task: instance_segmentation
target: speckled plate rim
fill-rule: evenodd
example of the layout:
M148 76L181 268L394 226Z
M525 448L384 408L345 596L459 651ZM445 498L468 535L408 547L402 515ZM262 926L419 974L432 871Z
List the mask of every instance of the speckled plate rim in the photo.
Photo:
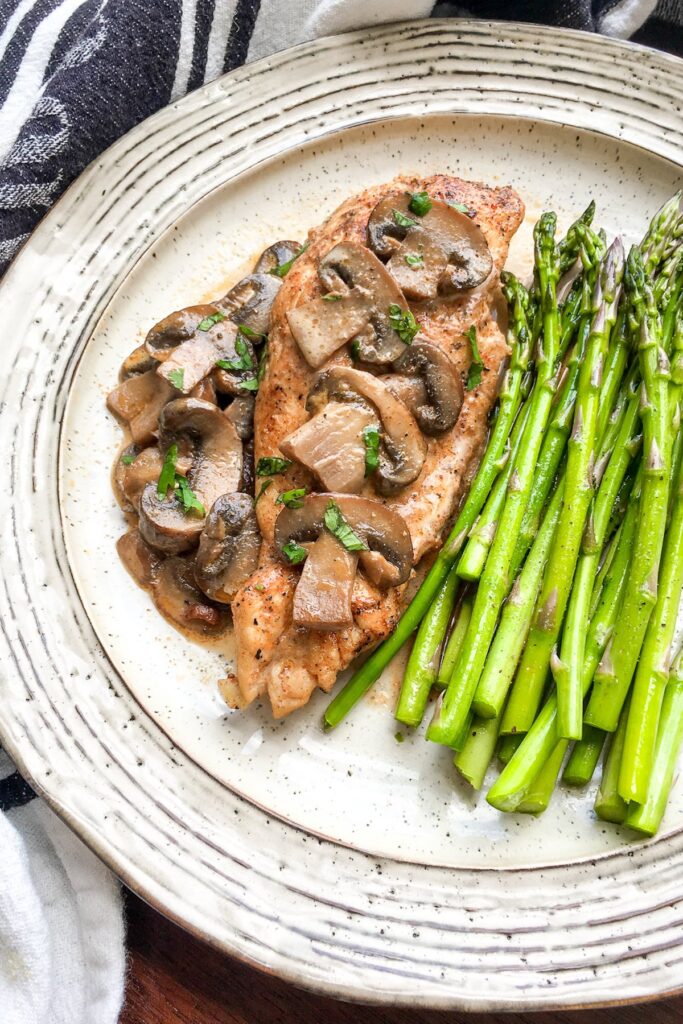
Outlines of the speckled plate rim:
M681 164L681 113L672 104L682 65L676 58L596 37L529 26L450 21L401 24L306 44L237 71L156 115L121 140L83 174L32 236L0 288L6 318L17 330L6 356L25 386L12 389L8 371L0 392L0 443L10 454L8 515L0 530L4 571L0 586L0 734L3 744L53 807L128 884L163 912L212 944L258 967L316 991L358 1001L479 1010L584 1006L650 998L678 990L683 962L683 837L679 834L586 863L521 870L442 869L377 858L318 840L248 804L203 773L144 715L98 645L71 580L63 544L55 484L59 432L68 386L84 345L110 297L155 237L209 191L267 158L313 138L370 120L446 111L533 117L612 135ZM204 144L186 181L177 159L200 135ZM331 49L339 70L328 75ZM139 208L153 193L156 209ZM250 99L257 83L261 99L256 107ZM104 201L97 186L111 182ZM496 70L485 64L494 49Z

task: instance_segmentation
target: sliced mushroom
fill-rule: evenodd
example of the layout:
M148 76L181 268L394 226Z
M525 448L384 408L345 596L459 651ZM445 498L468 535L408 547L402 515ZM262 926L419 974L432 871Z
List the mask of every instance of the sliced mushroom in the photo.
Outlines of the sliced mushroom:
M151 482L156 483L161 472L163 461L157 447L153 446L145 449L136 456L133 462L127 465L122 465L122 470L120 474L120 487L122 496L130 509L138 510L142 493L146 485Z
M197 331L198 324L208 317L214 316L220 311L215 304L200 304L173 312L154 325L147 334L144 345L149 355L159 362L167 359L177 347L194 336Z
M396 372L379 377L390 391L408 407L413 415L416 416L417 410L427 402L427 392L424 382L421 377L411 376L405 376Z
M410 196L396 193L381 200L373 210L368 223L368 244L376 254L388 260L387 268L407 298L421 300L432 299L439 295L450 296L482 284L490 274L493 266L492 257L484 235L472 219L445 202L433 199L430 210L423 216L417 216L409 210Z
M364 403L355 405L347 401L341 403L333 401L280 443L280 449L286 458L299 462L316 475L325 490L357 494L363 486L366 468L365 461L366 450L362 433L368 426L378 426L378 419L373 409Z
M173 385L177 392L187 395L209 374L213 371L218 360L235 360L237 356L235 345L237 336L237 329L232 321L226 319L207 325L207 330L197 329L188 340L184 341L173 350L156 371L159 376Z
M126 495L124 491L125 474L128 466L137 456L140 450L137 445L129 444L117 453L114 463L112 467L111 478L113 492L118 504L124 512L128 513L133 511L133 507Z
M243 369L225 369L217 366L213 371L211 377L217 391L222 394L237 396L245 396L245 390L242 384L249 379L253 379L258 367L258 358L255 353L253 345L249 338L239 335L240 347L246 355L238 358L236 352L226 358L242 365ZM238 341L235 337L235 346Z
M217 304L222 311L226 312L235 323L240 324L259 334L267 334L270 327L270 319L273 303L282 283L279 277L266 273L254 273L240 280Z
M117 542L116 548L123 565L140 586L147 587L153 583L161 563L159 555L150 547L146 544L137 529L133 529L121 536Z
M255 403L255 399L254 395L243 391L240 395L237 395L223 413L234 424L238 437L242 440L247 440L253 436L253 423Z
M261 537L254 509L254 502L250 496L239 492L220 496L210 511L201 534L195 564L195 578L202 591L214 600L223 603L231 603L236 592L257 567L261 543Z
M308 395L306 409L315 414L331 400L339 402L350 401L356 403L361 399L375 409L381 422L379 466L372 478L379 493L386 495L393 494L417 478L422 468L426 455L426 443L411 412L401 400L395 397L381 379L361 370L343 366L335 366L320 374Z
M229 622L227 610L212 604L198 588L194 578L194 565L192 559L180 558L169 558L162 563L156 575L152 591L152 596L159 611L173 624L206 637L218 636L224 632Z
M394 304L406 311L407 302L399 287L378 259L366 247L345 241L337 245L324 256L319 265L319 277L329 295L317 297L286 312L290 329L306 360L312 367L319 367L343 344L354 341L358 359L371 364L386 364L398 358L405 346L392 326L388 308Z
M215 405L217 401L215 384L212 376L206 376L190 391L190 397L205 401Z
M156 368L157 364L157 359L150 355L145 345L143 344L133 350L122 364L119 373L119 381L122 382L131 377L145 373Z
M409 579L413 562L413 545L408 527L400 515L380 502L352 495L320 494L307 496L299 509L285 508L275 520L274 545L281 553L287 544L312 544L307 557L314 560L304 579L302 572L304 592L298 606L303 620L294 624L317 629L339 629L353 575L351 570L352 562L345 555L356 556L354 552L348 552L336 538L331 538L345 554L335 559L336 550L328 543L317 546L326 533L325 514L331 502L335 503L358 538L367 545L368 550L357 552L360 563L378 587L395 587ZM315 600L315 586L321 588L321 599ZM339 588L335 596L331 592L331 586ZM342 625L349 625L345 617Z
M297 257L301 252L302 247L299 242L288 240L280 240L268 247L261 255L254 268L254 273L259 274L271 274L280 267Z
M464 399L464 390L458 370L445 353L434 345L424 342L411 345L393 365L399 374L417 378L423 383L425 391L425 400L412 410L422 431L429 436L435 436L450 430L456 422L460 413Z
M187 466L186 474L189 485L204 509L210 509L221 494L239 490L242 473L242 447L234 426L215 405L195 399L175 399L165 407L160 422L160 448L165 453L173 443L178 447L178 467ZM178 553L188 550L196 544L203 527L205 517L193 511L187 512L175 495L159 497L155 484L149 484L143 490L140 505L140 531L148 544L167 553Z
M296 626L317 630L334 631L349 627L353 624L352 595L359 554L346 550L338 540L327 531L323 531L315 542L310 546L295 592L293 604L293 621Z
M154 371L147 372L130 377L108 394L107 407L118 417L128 424L133 441L140 446L150 444L154 439L161 410L173 395L173 388Z

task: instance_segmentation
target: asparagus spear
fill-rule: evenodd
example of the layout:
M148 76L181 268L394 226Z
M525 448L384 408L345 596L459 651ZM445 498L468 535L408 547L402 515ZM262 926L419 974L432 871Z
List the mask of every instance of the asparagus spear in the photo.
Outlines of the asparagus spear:
M532 337L528 327L525 308L528 298L522 286L512 274L501 275L511 309L508 338L511 349L511 361L504 378L499 400L498 413L483 459L455 524L418 591L404 612L392 634L375 650L332 701L324 713L323 726L328 730L339 724L379 677L384 669L419 625L455 562L501 468L505 447L519 407L522 385L531 354Z
M663 700L659 722L655 755L645 798L641 804L630 804L626 818L626 825L648 836L656 834L664 814L683 737L683 655L679 654L672 667Z
M504 765L508 764L523 740L523 735L507 735L499 737L498 750L498 758Z
M500 810L514 810L526 790L559 743L567 745L567 741L559 739L557 731L557 696L554 692L549 697L528 733L524 737L517 750L487 795L488 802ZM631 550L636 530L639 493L639 485L637 480L621 529L616 549L595 614L591 620L585 648L583 678L584 694L588 691L597 665L615 623L628 572Z
M627 585L617 625L595 675L595 682L585 717L586 723L614 732L630 684L656 598L660 558L666 521L671 457L668 384L669 378L668 358L660 343L660 322L645 275L640 251L634 247L629 255L629 287L636 310L643 306L639 351L642 378L641 413L643 428L644 467L639 523Z
M558 744L525 793L522 799L514 810L519 813L529 813L538 814L546 810L552 796L562 764L566 750L566 744Z
M610 743L604 763L602 777L595 803L595 810L598 817L604 820L616 823L622 823L626 816L628 806L618 792L617 786L624 743L627 716L629 711L627 702L621 712L616 730L611 738Z
M623 251L620 240L616 239L605 258L594 296L594 317L579 380L573 431L570 437L563 507L547 566L535 614L505 717L504 731L527 732L535 718L554 645L559 633L570 592L585 522L594 487L592 468L595 450L601 374L610 334L615 323L623 269ZM558 688L559 717L558 722L561 732L569 738L580 739L582 727L581 704L569 700L565 666L555 658L552 665Z
M437 685L444 687L448 685L470 620L473 601L472 593L465 593L458 609L450 636L447 642L442 658L437 677Z
M592 778L604 744L606 733L591 726L584 726L582 739L575 743L563 773L563 781L572 786L586 786Z
M681 207L682 193L680 191L666 201L652 219L640 247L642 255L645 272L651 274L664 256L673 233L677 227L681 217Z
M481 788L487 770L493 756L498 736L498 729L499 721L495 719L482 719L475 717L473 721L465 744L455 758L454 763L458 771L470 784L476 791Z
M395 716L398 721L410 726L417 726L421 722L432 687L436 681L439 664L439 657L451 617L456 598L459 581L456 573L452 570L447 577L433 603L421 623L406 667Z
M555 365L559 336L559 319L556 298L556 287L558 276L558 259L554 240L556 217L551 213L544 213L535 227L535 259L542 304L543 329L536 356L537 380L532 397L528 423L524 435L517 464L509 483L508 493L497 531L476 596L470 624L451 682L428 730L428 739L447 745L458 735L469 712L471 703L495 629L501 605L511 586L510 569L514 548L531 487L535 465L551 408L555 385Z

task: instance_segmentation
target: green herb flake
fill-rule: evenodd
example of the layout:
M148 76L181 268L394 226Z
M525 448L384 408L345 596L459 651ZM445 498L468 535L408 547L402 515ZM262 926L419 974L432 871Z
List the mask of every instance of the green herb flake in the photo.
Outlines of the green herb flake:
M403 743L405 738L404 734L400 731L397 731L394 736L395 740L399 743Z
M303 500L307 493L306 488L299 488L286 491L279 494L276 500L276 504L281 504L290 509L298 509L302 508L304 504Z
M157 494L160 499L165 499L169 490L175 486L176 471L176 467L178 455L178 448L177 444L172 444L167 450L157 485Z
M254 585L254 590L255 590L260 593L262 593L265 591L265 587L262 583L258 583Z
M398 304L391 304L388 309L389 317L391 326L396 332L402 342L407 345L411 345L414 338L419 331L419 327L411 310L404 311Z
M290 541L283 545L282 550L283 553L292 565L296 565L302 563L307 557L307 552L305 548L293 541Z
M416 221L406 216L400 211L394 208L392 211L395 222L400 227L408 229L417 225Z
M257 392L259 388L259 382L258 377L255 376L239 382L239 387L245 390L253 392Z
M266 337L266 334L256 331L244 324L239 324L237 329L239 334L241 334L245 337L252 339L262 339Z
M201 320L197 325L197 329L203 332L207 332L216 324L223 321L227 318L225 314L219 311L217 311Z
M350 343L350 353L352 360L357 362L362 360L361 359L360 343L357 339Z
M263 457L259 459L256 467L256 475L260 477L280 475L286 472L292 465L291 461L280 457L270 456L268 457Z
M379 445L380 437L379 430L376 426L370 425L363 430L362 436L365 449L365 477L369 476L378 469L379 459Z
M410 211L420 217L424 217L431 209L433 205L432 201L425 190L420 192L412 193L409 204Z
M468 371L466 387L469 392L474 389L481 383L483 368L483 362L479 352L475 325L473 323L465 335L470 343L472 354L472 360Z
M182 392L184 385L184 368L179 368L173 370L168 373L168 379L172 386Z
M255 499L254 504L255 506L263 495L273 483L273 479L269 479L263 482L258 494Z
M184 513L195 513L203 517L206 513L204 506L196 497L185 477L176 474L175 485L175 493L182 505Z
M342 297L341 295L334 293L330 293L322 296L323 301L328 302L334 302L341 301Z
M305 243L295 255L289 260L268 272L283 279L291 269L293 264L309 247L309 243Z
M243 339L238 336L235 342L235 348L238 359L218 360L215 365L222 369L230 371L240 371L253 370L256 365L247 345Z
M122 456L120 461L125 465L130 465L135 462L136 457L135 455L127 454Z
M424 260L422 255L417 253L409 253L405 255L405 262L410 266L414 268L420 268L424 266Z
M340 542L348 551L367 551L368 547L357 535L352 529L344 517L340 507L331 499L324 513L324 522L326 527Z
M449 201L448 205L462 213L470 217L474 217L474 212L468 208L465 204L453 201Z

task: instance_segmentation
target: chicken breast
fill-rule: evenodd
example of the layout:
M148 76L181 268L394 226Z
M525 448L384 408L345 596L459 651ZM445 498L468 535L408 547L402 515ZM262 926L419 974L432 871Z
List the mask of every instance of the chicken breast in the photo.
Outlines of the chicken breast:
M523 218L524 205L512 188L495 188L442 175L425 178L399 178L386 185L373 187L343 203L323 225L310 233L308 248L288 273L274 305L267 368L257 399L255 419L255 459L280 454L280 443L310 418L304 404L315 373L302 356L288 326L287 311L322 294L317 269L321 257L342 240L365 244L368 219L377 202L392 193L427 191L433 198L465 204L485 235L495 267L485 285L454 299L410 303L425 338L444 350L458 367L464 383L471 358L471 347L465 333L474 323L485 368L480 386L465 393L465 402L455 427L443 436L428 439L426 458L418 479L385 502L404 516L413 541L415 563L440 544L480 459L487 432L487 418L498 392L501 367L508 351L496 317L500 304L499 275L508 253L509 241ZM299 570L284 564L273 546L273 525L282 506L274 504L278 492L295 487L316 488L312 476L296 463L260 497L256 508L263 539L260 567L239 592L232 606L237 645L237 680L245 704L267 694L276 718L283 717L306 703L317 686L329 692L340 673L357 655L389 634L400 615L405 585L384 592L357 574L352 601L354 625L337 632L309 631L292 625L292 606ZM335 354L329 362L350 363L346 347Z

